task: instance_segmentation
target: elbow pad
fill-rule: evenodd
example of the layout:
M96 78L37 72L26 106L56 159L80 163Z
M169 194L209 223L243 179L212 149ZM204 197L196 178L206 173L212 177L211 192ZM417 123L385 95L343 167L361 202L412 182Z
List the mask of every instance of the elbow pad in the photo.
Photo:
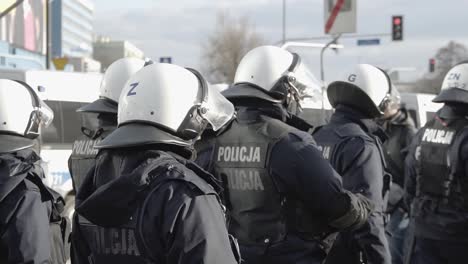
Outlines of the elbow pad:
M366 223L368 217L374 209L374 207L370 200L364 196L360 194L354 194L345 190L345 195L349 198L350 204L349 210L342 216L332 221L329 225L340 230L347 229L355 229L360 227Z

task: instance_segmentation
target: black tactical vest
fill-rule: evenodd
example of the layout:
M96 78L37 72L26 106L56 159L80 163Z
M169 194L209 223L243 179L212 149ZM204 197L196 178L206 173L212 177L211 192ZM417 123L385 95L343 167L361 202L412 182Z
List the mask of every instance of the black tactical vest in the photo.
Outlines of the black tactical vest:
M92 167L95 165L96 161L95 161L98 150L93 147L96 145L108 135L111 131L105 131L100 134L94 138L90 138L84 135L75 141L72 148L72 153L69 162L69 166L71 173L74 190L77 191L82 184L84 178Z
M416 154L418 162L417 165L417 196L426 196L436 200L440 200L446 202L454 202L460 198L460 194L465 197L464 201L468 201L468 192L462 192L464 175L458 175L464 171L459 169L458 162L460 145L462 137L459 136L464 127L468 126L468 120L464 119L458 119L445 124L437 119L433 119L426 124L421 133L422 137L419 149Z
M231 124L231 128L217 138L214 154L212 159L215 175L223 181L225 191L224 195L229 214L229 231L238 239L241 244L268 244L283 240L287 231L285 215L283 208L284 198L278 191L268 170L269 155L276 142L289 132L295 129L278 120L259 114L252 114L256 115L248 120L237 119Z

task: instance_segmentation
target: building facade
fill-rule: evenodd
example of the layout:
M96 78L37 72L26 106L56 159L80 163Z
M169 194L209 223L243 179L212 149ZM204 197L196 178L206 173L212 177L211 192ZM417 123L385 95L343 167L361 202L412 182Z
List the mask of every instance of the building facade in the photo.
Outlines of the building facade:
M0 68L37 69L43 69L46 65L46 40L47 34L46 25L46 18L47 0L24 0L0 19ZM0 1L0 13L6 11L15 1Z
M92 57L93 49L92 50L93 40L93 28L94 6L91 0L54 0L51 4L52 49L52 58L63 57Z
M127 41L113 41L107 38L101 38L93 44L93 53L94 59L101 63L102 70L106 70L108 66L118 59L126 57L144 58L144 54L141 50L131 43Z

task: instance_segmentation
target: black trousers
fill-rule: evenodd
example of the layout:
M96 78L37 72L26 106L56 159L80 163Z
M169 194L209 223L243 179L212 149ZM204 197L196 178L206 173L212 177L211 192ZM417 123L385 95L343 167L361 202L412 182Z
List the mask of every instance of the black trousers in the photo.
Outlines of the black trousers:
M468 242L458 242L439 240L435 240L418 237L416 237L412 256L411 257L411 264L463 264L468 263Z
M295 236L289 235L284 241L266 246L246 246L240 245L242 261L242 264L297 264L321 264L325 258L326 254L325 253L316 241L305 241Z

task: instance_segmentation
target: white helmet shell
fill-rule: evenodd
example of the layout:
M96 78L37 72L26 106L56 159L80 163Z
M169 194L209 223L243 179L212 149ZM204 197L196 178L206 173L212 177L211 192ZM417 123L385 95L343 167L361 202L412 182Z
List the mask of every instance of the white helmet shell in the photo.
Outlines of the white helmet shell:
M468 104L468 62L464 62L452 67L446 75L442 84L441 91L438 96L433 99L434 102L455 102Z
M114 62L109 66L104 75L100 87L100 97L107 98L117 103L120 97L121 92L125 85L132 75L139 71L144 66L145 62L144 60L136 58L123 58Z
M173 131L177 131L191 108L200 101L199 88L199 82L194 74L187 70L181 67L173 65L168 65L155 64L144 68L129 80L121 95L118 114L118 124L120 125L131 122L140 121L163 125ZM183 87L183 90L179 89Z
M138 71L145 66L145 61L137 58L121 58L111 64L105 72L100 87L100 99L79 109L78 112L105 113L117 113L117 105L121 92L129 78Z
M290 52L275 46L261 46L249 51L242 59L236 71L234 80L234 84L243 83L248 83L253 84L267 91L270 91L282 76L287 72L293 61L293 56Z
M40 125L48 125L53 119L53 112L38 96L33 89L26 84L18 81L4 79L0 79L0 153L12 152L33 146L32 139L36 138L39 134L39 129Z
M106 138L98 147L107 148L159 143L190 145L195 138L200 134L209 122L215 131L225 125L234 116L234 106L213 87L210 87L200 75L194 71L172 64L154 63L143 68L129 79L120 96L118 110L118 120L119 128Z
M238 66L235 77L233 86L222 92L228 99L243 98L257 98L272 102L285 102L288 107L293 100L299 103L310 89L316 89L318 82L305 65L301 63L300 56L275 46L261 46L252 50L245 55Z
M384 71L374 66L367 64L358 64L353 68L344 74L340 80L331 83L328 87L327 92L330 103L334 108L339 104L349 105L358 109L365 113L375 117L379 116L383 114L382 104L387 100L392 93L392 85L389 78Z

